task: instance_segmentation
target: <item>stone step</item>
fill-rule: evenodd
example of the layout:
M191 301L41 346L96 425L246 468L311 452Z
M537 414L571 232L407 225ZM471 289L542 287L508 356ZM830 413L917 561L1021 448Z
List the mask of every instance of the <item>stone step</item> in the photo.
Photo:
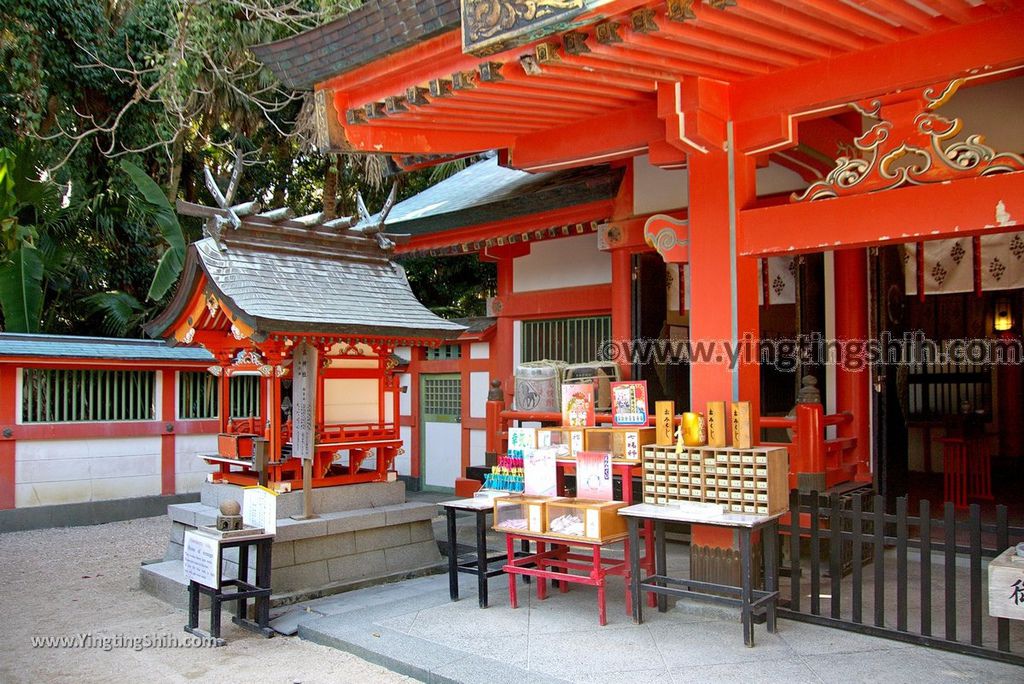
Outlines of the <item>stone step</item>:
M143 564L140 571L140 586L147 593L168 603L181 610L188 610L188 583L184 576L183 565L180 560L171 560ZM201 596L201 608L209 608L209 599Z

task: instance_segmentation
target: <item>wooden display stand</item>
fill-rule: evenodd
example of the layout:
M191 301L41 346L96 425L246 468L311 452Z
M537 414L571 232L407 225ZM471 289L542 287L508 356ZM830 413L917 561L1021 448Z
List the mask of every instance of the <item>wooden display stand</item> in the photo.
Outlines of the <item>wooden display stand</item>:
M581 540L589 542L606 543L621 539L626 532L625 520L618 515L618 510L626 506L625 502L593 500L572 498L550 500L544 508L546 519L544 533L548 536L562 539ZM552 524L556 519L568 515L577 517L582 525L579 535L557 531Z
M665 504L675 501L687 501L722 504L731 512L753 515L772 515L783 512L788 508L788 484L789 462L787 449L775 447L757 447L746 449L703 447L685 447L678 454L675 446L648 445L644 450L644 503Z
M585 450L592 451L610 453L615 460L623 460L637 462L641 461L643 447L656 442L656 429L652 427L609 427L605 428L587 428L585 435Z

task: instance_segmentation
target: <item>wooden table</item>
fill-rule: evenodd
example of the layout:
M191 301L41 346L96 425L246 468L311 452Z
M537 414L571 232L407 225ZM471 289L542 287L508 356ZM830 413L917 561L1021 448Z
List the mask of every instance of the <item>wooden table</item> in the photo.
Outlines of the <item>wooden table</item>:
M213 638L217 647L227 643L220 637L222 602L237 601L233 623L268 638L274 636L274 630L269 627L269 616L271 588L272 547L274 535L265 533L231 537L218 540L219 553L221 558L218 568L223 567L223 553L226 548L238 548L238 574L236 579L222 579L219 588L208 587L193 580L189 582L189 616L185 631L204 638ZM199 606L201 593L211 598L210 630L207 632L199 628ZM256 547L255 583L248 583L249 551L250 547ZM248 599L253 599L255 606L255 620L248 619ZM234 587L235 591L225 592L224 587Z
M453 602L459 599L458 572L476 576L478 581L477 589L480 608L488 608L488 587L487 580L491 577L503 574L504 570L500 567L490 570L488 566L492 562L506 561L511 558L529 555L529 545L527 541L522 542L522 550L510 556L506 554L489 556L486 548L487 514L493 514L494 504L491 498L475 497L442 502L438 505L445 509L448 552L448 566L450 597ZM472 513L475 517L475 557L463 563L458 562L456 523L455 515L459 511Z
M658 595L658 611L667 611L667 596L686 597L740 607L744 644L749 647L754 646L753 619L755 614L765 613L768 632L776 632L776 606L779 594L777 587L778 559L778 519L782 514L762 516L728 513L708 514L668 505L639 504L620 509L619 514L627 518L629 538L629 551L631 586L634 599L644 590ZM687 579L672 578L667 575L664 522L710 525L735 529L738 535L741 559L741 587ZM638 547L640 521L648 522L654 520L655 573L642 580ZM764 578L765 590L753 589L752 535L755 530L763 530L765 567ZM633 621L640 625L643 621L643 601L633 600Z
M513 609L518 607L515 575L537 577L537 595L540 600L546 599L546 580L558 581L561 593L568 590L568 583L578 583L597 587L598 599L599 625L607 625L605 592L606 577L610 575L623 576L626 584L626 613L632 612L630 591L630 566L626 559L631 557L630 548L636 549L638 540L634 539L632 548L629 537L623 535L600 541L594 541L583 538L575 539L568 536L505 531L507 555L510 559L503 569L509 576L510 603ZM625 558L621 560L602 558L602 549L620 541L625 543ZM520 557L513 557L515 540L536 543L536 553ZM590 552L585 554L570 553L569 547L582 547ZM573 574L569 570L576 570L587 574ZM635 554L639 565L638 549Z

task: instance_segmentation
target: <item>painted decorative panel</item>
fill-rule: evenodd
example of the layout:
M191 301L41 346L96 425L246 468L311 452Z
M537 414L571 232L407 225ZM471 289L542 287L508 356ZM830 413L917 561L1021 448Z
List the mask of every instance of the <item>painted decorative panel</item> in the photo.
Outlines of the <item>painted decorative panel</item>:
M477 56L487 56L538 40L544 37L569 30L576 27L573 20L588 11L606 4L611 0L461 0L463 40L463 52Z

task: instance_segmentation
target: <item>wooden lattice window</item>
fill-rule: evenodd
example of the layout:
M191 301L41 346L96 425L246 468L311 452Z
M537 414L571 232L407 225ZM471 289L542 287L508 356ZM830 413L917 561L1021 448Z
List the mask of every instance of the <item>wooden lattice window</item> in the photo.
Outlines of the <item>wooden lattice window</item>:
M572 364L590 362L598 359L601 344L611 339L611 316L593 316L570 318L522 321L521 362L528 362L544 360L557 360Z
M426 360L453 360L461 358L461 345L455 344L448 344L437 347L426 348Z
M219 414L219 378L205 371L183 371L178 374L178 418L183 419L216 419Z
M232 375L230 381L230 418L243 419L261 415L260 375Z
M156 373L152 371L123 370L50 369L22 368L22 423L29 423L135 421L154 420L156 416Z
M456 374L446 375L423 375L422 410L425 422L459 422L461 418L461 384L460 377Z

